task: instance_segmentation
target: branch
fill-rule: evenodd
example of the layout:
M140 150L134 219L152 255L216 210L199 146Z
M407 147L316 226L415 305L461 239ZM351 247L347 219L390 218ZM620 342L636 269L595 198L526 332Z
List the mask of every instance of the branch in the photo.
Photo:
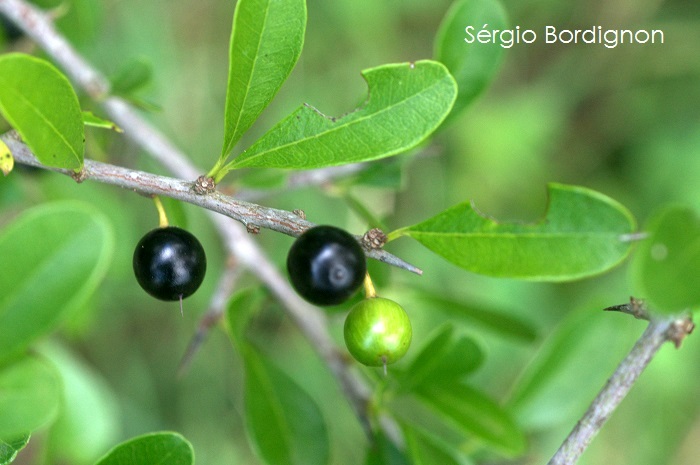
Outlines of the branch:
M69 76L74 82L94 99L99 101L111 119L124 130L126 135L177 176L183 179L195 179L201 172L168 139L148 123L125 100L108 96L109 86L107 79L78 54L67 41L56 31L49 17L33 6L22 0L0 0L0 10L40 46ZM337 350L329 333L324 315L319 310L300 299L265 254L241 226L212 211L209 216L215 224L228 249L242 265L248 268L272 291L300 330L326 363L342 387L362 425L369 431L369 421L366 407L372 393L364 380L351 371L344 355ZM166 180L156 177L155 181L162 181L166 187L178 190L191 186L179 180ZM137 173L135 178L142 179L142 187L155 180L146 173ZM126 170L121 178L122 182L127 182L132 176L133 171ZM101 166L106 169L117 167ZM157 182L152 188L159 187Z
M192 204L229 217L254 230L265 228L296 237L315 224L301 218L294 213L237 200L231 197L215 191L205 195L196 194L193 190L194 183L86 159L82 170L77 176L72 170L50 168L40 163L25 144L21 142L15 133L8 133L0 136L9 147L18 163L24 164L57 172L70 176L80 182L92 180L121 187L146 195L157 195L169 197ZM422 270L381 249L370 249L366 251L367 256L383 262L422 275ZM362 236L355 236L359 241Z
M628 355L621 363L569 435L547 465L574 465L616 408L631 389L633 385L663 344L669 340L678 348L685 337L692 332L694 325L689 314L678 315L661 318L651 315L642 300L631 298L630 303L606 308L609 311L618 311L632 315L636 318L649 320L649 324Z

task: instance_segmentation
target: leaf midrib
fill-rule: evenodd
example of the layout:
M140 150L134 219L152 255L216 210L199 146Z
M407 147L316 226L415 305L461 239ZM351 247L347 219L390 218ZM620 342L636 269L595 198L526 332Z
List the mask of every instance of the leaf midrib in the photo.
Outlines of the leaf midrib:
M80 157L77 152L63 135L61 131L58 130L50 120L48 120L38 108L20 92L19 92L12 86L8 86L6 80L2 80L0 75L0 79L6 87L6 89L10 91L26 104L40 119L44 121L65 145L76 159L80 166ZM9 116L7 111L5 111L7 117ZM17 128L19 132L24 132Z
M326 130L313 135L304 137L285 144L277 145L275 147L244 157L244 152L232 162L232 166L246 166L236 162L241 160L246 163L273 152L281 150L288 147L294 146L313 139L319 139L338 130L345 130L349 127L359 124L370 118L373 118L400 106L405 105L413 99L423 98L425 93L439 86L444 85L444 81L450 82L448 76L443 76L442 78L431 85L420 90L419 92L412 94L408 97L380 110L352 120L342 125L332 127ZM392 152L400 150L399 148Z

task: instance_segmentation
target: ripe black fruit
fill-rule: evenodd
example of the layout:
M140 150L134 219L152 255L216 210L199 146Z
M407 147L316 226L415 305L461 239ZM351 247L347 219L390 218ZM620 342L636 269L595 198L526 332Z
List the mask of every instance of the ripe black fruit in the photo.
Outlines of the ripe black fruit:
M287 260L287 267L291 282L296 291L306 300L314 304L324 306L340 304L354 294L362 284L366 273L366 259L362 249L354 237L342 229L331 226L317 226L306 231L297 239L290 249Z
M200 242L189 232L176 227L162 227L148 232L139 242L136 247L133 258L133 267L136 278L141 287L152 296L161 300L173 301L188 297L198 289L204 278L206 270L206 258L204 250Z

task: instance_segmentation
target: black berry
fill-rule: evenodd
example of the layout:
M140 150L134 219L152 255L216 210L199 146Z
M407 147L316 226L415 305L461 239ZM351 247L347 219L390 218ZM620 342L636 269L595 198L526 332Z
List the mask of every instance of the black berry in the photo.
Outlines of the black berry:
M344 230L331 226L317 226L306 231L296 240L290 249L287 259L287 267L291 282L296 291L306 300L314 304L324 306L341 304L356 292L363 282L366 272L365 254L356 239Z
M193 294L200 286L205 276L206 268L206 258L204 250L200 242L190 232L174 227L162 227L149 232L140 240L136 247L133 258L134 273L139 284L148 293L159 300L173 301L185 298Z

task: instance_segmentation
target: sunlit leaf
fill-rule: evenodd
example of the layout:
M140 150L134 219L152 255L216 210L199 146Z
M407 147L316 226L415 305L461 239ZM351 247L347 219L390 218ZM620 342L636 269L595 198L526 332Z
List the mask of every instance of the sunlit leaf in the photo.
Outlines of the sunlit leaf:
M89 205L76 202L56 202L44 204L26 211L0 233L0 254L3 258L4 269L0 274L0 326L2 333L0 340L0 360L11 356L26 348L37 338L51 331L72 311L80 307L97 288L110 263L114 245L113 230L106 217Z
M306 25L306 0L239 0L235 10L230 44L229 71L225 115L225 129L222 156L228 154L244 133L253 123L276 94L293 69L301 53Z
M14 166L14 158L9 148L4 141L0 140L0 171L6 176L11 172Z
M251 349L245 352L246 381L245 386L245 406L247 429L255 451L264 462L270 465L325 465L329 457L329 437L324 420L318 407L311 396L303 390L290 378ZM309 438L313 438L313 447L309 447Z
M392 232L389 239L403 235L412 237L429 249L464 269L492 276L542 281L568 281L601 273L620 263L630 253L631 243L626 237L636 229L635 220L625 207L600 193L581 187L550 184L546 216L536 224L501 223L483 215L469 203L457 205L421 223Z
M84 127L78 99L68 79L49 62L27 55L14 53L0 56L0 112L19 134L40 161L48 166L78 170L82 167L84 152Z
M635 255L634 270L641 295L649 301L655 311L670 312L697 308L700 304L700 288L695 277L700 276L700 216L691 208L674 206L668 207L656 215L649 223L647 230L649 237L641 243Z
M428 60L411 63L385 65L364 71L363 75L369 87L368 101L360 108L342 117L337 118L329 117L307 105L301 107L269 131L251 147L231 162L231 168L254 167L272 167L294 169L309 169L378 159L400 153L414 147L427 138L440 124L449 112L456 96L456 86L453 78L442 64Z
M471 39L466 33L465 28L472 25L474 37L486 24L488 30L506 30L506 15L504 9L497 0L460 0L453 3L445 17L436 36L434 58L446 65L457 82L459 91L451 116L456 115L476 98L491 81L499 66L505 49L498 43L482 43L475 41L468 43L465 39Z
M194 452L190 443L179 434L171 432L157 432L135 437L116 446L98 461L95 465L194 465Z
M44 361L34 357L27 357L16 360L0 369L0 438L9 439L16 438L46 424L56 416L60 405L61 385L60 377L53 367Z
M22 434L11 440L0 440L0 465L7 465L13 462L17 455L28 443L30 439L30 434Z

